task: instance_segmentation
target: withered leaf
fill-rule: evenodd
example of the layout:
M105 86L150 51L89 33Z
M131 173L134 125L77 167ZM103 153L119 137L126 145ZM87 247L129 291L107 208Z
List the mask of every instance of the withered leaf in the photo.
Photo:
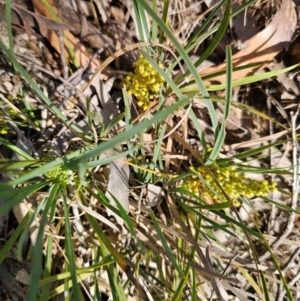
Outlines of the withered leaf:
M232 62L234 67L243 66L257 63L262 67L273 60L274 58L282 49L287 47L290 43L297 24L297 20L295 6L292 0L283 0L280 10L276 14L274 18L267 27L256 35L245 42L248 47L233 55ZM233 73L233 80L245 77L245 76L254 72L260 67L251 68L240 70ZM225 63L215 67L209 67L199 74L203 76L219 72L226 69L226 65ZM226 80L226 75L224 74L213 78L211 81L206 81L205 84L210 85L208 84L217 83L224 84Z
M16 25L20 25L28 28L28 26L33 27L37 27L41 29L41 34L45 29L50 29L55 31L58 30L69 30L73 28L69 25L60 23L49 19L43 16L27 10L20 6L12 3L11 6L11 18L12 24ZM0 0L0 21L5 21L6 16L5 15L5 1Z

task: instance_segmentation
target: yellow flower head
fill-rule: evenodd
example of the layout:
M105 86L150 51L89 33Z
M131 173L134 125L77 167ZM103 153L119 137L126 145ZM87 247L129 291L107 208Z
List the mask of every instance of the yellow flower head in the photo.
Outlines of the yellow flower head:
M126 87L128 93L134 95L137 99L137 105L141 107L145 110L149 107L151 103L150 100L154 99L156 95L159 91L164 82L162 77L154 68L144 57L140 55L137 61L133 64L134 68L134 72L127 75L123 81L123 83ZM162 63L159 63L159 66L162 67Z
M200 176L192 175L187 177L182 185L183 188L192 193L200 197L205 201L212 201L219 203L228 201L220 187L220 185L232 201L234 206L238 206L240 204L238 199L241 195L250 198L257 196L268 196L271 191L277 191L276 183L270 183L266 180L262 181L253 180L237 172L234 167L229 167L221 168L215 163L209 167L210 172L205 167L197 167L191 166L189 170ZM202 178L206 181L207 185L203 182ZM220 198L213 192L214 190Z

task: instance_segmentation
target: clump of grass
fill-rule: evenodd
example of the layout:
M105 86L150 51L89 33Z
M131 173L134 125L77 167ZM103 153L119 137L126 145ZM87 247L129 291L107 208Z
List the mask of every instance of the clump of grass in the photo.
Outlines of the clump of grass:
M114 300L126 300L127 288L131 281L138 292L142 290L134 276L139 275L143 288L153 300L206 300L214 298L214 292L221 284L220 279L233 281L236 274L227 271L226 262L218 252L208 247L218 242L214 230L220 230L232 236L232 241L241 241L250 247L254 245L251 241L252 236L265 243L263 234L232 218L230 210L239 211L226 205L198 206L198 199L215 203L227 202L224 191L236 206L239 196L265 196L276 189L275 184L264 181L259 182L248 178L232 166L228 167L214 163L218 158L225 140L227 119L230 113L232 89L232 61L230 48L226 47L227 77L225 100L218 100L225 105L223 118L220 123L214 104L215 95L207 91L196 69L198 63L194 66L189 57L192 48L198 48L203 39L202 34L216 13L217 8L190 40L190 44L182 46L167 26L168 8L166 4L162 19L155 13L156 5L151 8L143 0L133 1L138 21L136 29L144 42L161 42L165 35L176 49L178 63L182 59L188 68L187 73L180 79L173 81L171 72L176 63L170 65L166 71L156 69L163 66L152 59L148 48L144 47L143 53L134 64L134 72L124 78L123 83L128 93L135 96L139 107L144 110L149 108L165 81L170 89L161 92L161 101L170 96L176 98L174 104L157 112L145 119L135 123L126 99L124 114L116 117L108 127L100 133L101 143L94 143L96 131L93 124L87 132L72 122L48 99L14 58L14 65L53 113L86 143L83 147L58 157L43 158L32 166L32 158L26 162L9 162L10 168L14 173L14 178L7 182L0 183L0 199L11 197L11 201L0 207L0 215L8 211L13 205L23 202L24 196L31 196L37 191L42 193L40 197L45 195L32 216L39 218L38 238L33 250L33 257L31 282L40 284L30 286L28 300L36 300L41 289L41 300L48 300L62 293L66 296L72 294L73 300L82 300L82 281L86 276L94 280L94 287L90 289L92 300L100 300L99 270L108 274L107 286ZM125 157L136 165L132 173L140 187L127 186L132 189L131 204L141 203L151 198L150 184L157 184L152 172L157 165L160 170L168 170L173 161L167 162L169 155L182 155L185 141L175 141L165 119L176 115L177 110L185 111L192 98L205 103L211 122L214 141L206 141L205 127L201 125L194 106L190 106L187 116L196 129L191 135L201 142L204 150L213 143L213 148L208 159L204 156L200 158L208 167L191 167L189 174L184 174L183 165L177 164L173 174L176 182L185 177L185 184L175 185L174 194L167 177L154 188L165 188L166 210L157 204L146 218L140 211L131 209L130 216L116 198L117 208L112 206L103 191L102 178L100 167ZM112 227L102 216L102 207L113 209L123 221L132 238L132 249L127 246L120 252L118 244L105 227ZM82 268L77 267L78 227L79 220L91 236L82 238L91 255L90 266ZM200 60L204 61L218 44L227 29L231 11L231 2L227 1L223 21L210 32L218 32ZM258 273L262 277L253 279L245 264L240 273L259 296L269 297L262 270ZM54 241L66 259L60 272L52 255ZM131 138L149 136L150 129L153 140L153 149L144 147ZM15 233L23 232L22 237L26 237L33 219L29 212L28 219L21 223ZM109 129L125 116L126 126L116 134ZM238 155L242 158L260 154L266 147L262 147ZM128 143L128 150L112 156L110 151ZM194 194L195 198L190 194L190 202L181 202L183 189ZM253 246L247 258L251 261L260 262ZM50 291L50 283L58 278L64 283ZM0 251L0 264L10 250L7 246ZM147 27L146 13L152 16L152 28ZM221 246L226 252L226 260L232 256L228 251L232 245ZM158 268L154 278L150 270L150 263ZM14 234L7 245L11 247L18 237ZM185 81L191 74L197 86ZM174 145L165 149L165 137ZM222 223L216 223L211 214L226 222ZM128 281L124 282L120 270L127 274ZM47 230L48 223L52 225L53 233ZM211 215L202 214L207 207ZM201 253L203 246L207 246L205 255ZM51 270L59 271L53 276L49 274ZM184 133L185 129L181 126L178 133ZM19 250L25 241L20 239ZM220 1L219 8L224 5L224 1ZM152 162L145 167L144 162ZM41 257L45 250L45 260ZM132 250L138 256L132 256ZM225 296L222 300L231 300ZM179 205L184 210L177 210ZM139 198L136 191L141 192ZM3 51L9 56L8 50ZM238 266L231 270L237 271ZM266 172L261 168L260 173Z
M145 110L150 106L151 102L159 91L164 81L163 77L154 68L143 56L139 56L136 62L133 64L134 68L134 73L130 73L130 74L126 76L123 82L129 94L133 94L137 99L137 105ZM159 66L162 67L162 65L160 62Z
M266 180L260 181L248 178L247 176L241 173L237 172L235 166L221 167L216 163L214 163L210 166L209 170L203 166L197 167L191 166L190 171L194 173L194 175L188 176L182 186L185 189L203 199L203 200L215 203L219 203L226 202L227 200L220 188L221 187L232 201L234 206L240 206L238 199L240 196L244 196L248 198L252 198L255 196L268 196L272 191L276 191L276 182L270 183Z
M25 99L25 94L22 89L16 97L10 94L6 96L6 101L10 103L11 107L6 104L0 99L0 103L3 107L0 111L0 135L6 135L11 133L11 129L9 125L7 119L8 115L14 123L23 128L30 128L27 121L24 121L24 118L32 122L31 127L37 126L38 127L40 126L40 122L39 117L37 113L37 109L33 108ZM14 108L19 108L22 112L22 119L20 116L20 111L15 110Z

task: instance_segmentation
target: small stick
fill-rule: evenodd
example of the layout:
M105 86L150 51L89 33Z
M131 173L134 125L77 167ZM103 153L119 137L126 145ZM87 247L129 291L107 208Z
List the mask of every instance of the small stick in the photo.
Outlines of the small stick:
M292 263L296 260L300 253L300 248L297 248L292 255L289 260L285 267L282 270L283 273L287 272L286 271ZM284 289L283 284L280 284L279 291L277 299L277 301L282 301L285 295L286 295L286 291ZM294 285L299 279L300 275L299 271L294 278L289 282L288 286L290 287Z
M298 177L299 169L299 164L300 160L298 154L299 145L297 141L296 128L296 122L300 109L300 104L295 114L291 111L291 120L293 148L293 182L292 201L291 208L293 211L291 211L289 217L286 228L282 235L271 245L273 251L275 251L291 233L293 229L296 215L295 211L297 207L298 198L299 192L299 175ZM265 260L270 257L270 253L267 252L259 258L261 262Z

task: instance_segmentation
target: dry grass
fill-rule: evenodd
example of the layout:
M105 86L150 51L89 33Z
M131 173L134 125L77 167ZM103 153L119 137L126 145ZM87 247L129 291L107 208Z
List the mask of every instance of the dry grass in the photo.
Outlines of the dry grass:
M207 6L208 1L170 1L168 12L162 1L152 4L153 11L146 7L144 0L127 7L127 2L107 2L107 14L97 5L95 23L81 23L87 25L86 32L97 31L98 53L89 52L89 39L83 37L85 63L94 56L95 73L87 69L78 69L74 61L67 65L65 53L49 55L49 44L45 43L39 51L32 39L21 54L15 46L15 57L2 45L3 56L11 61L9 70L2 71L7 76L0 88L1 121L7 130L1 137L0 230L5 242L0 253L0 291L5 289L10 297L18 296L22 300L62 300L67 291L73 300L296 300L299 293L297 88L290 90L291 81L284 74L296 74L298 70L289 67L297 62L297 55L291 56L298 44L290 40L290 49L276 57L276 64L264 65L269 73L255 73L252 66L241 78L236 88L232 66L238 67L236 58L243 59L242 45L248 43L239 36L238 19L230 21L231 5L225 1L220 11L209 19L217 5ZM125 75L132 71L132 64L141 52L166 81L148 109L138 106L134 96L128 94L123 86ZM244 175L257 181L277 182L278 191L267 196L246 197L242 190L237 195L240 205L235 206L229 189L222 186L222 176L233 166L238 175ZM274 25L282 3L257 1L250 6L243 15L245 21L248 13L255 20L255 30L261 41L263 28ZM197 178L203 184L196 195L182 186L188 179ZM196 70L226 70L223 87L220 75L209 72L209 77L203 77L204 85ZM206 69L197 65L209 61L220 65L226 56L224 67ZM281 39L264 61L273 61L275 54L282 50ZM15 276L23 269L27 273L27 283ZM17 84L13 81L17 77L20 83L16 92L3 89ZM197 174L189 168L192 166L202 166L203 174ZM76 44L79 31L66 36ZM26 70L29 55L36 66ZM5 273L15 274L10 281L5 281ZM58 35L59 45L66 43L62 35ZM259 54L252 53L252 60L259 61ZM32 246L26 251L27 238ZM208 185L208 174L214 183ZM294 15L289 1L286 4ZM218 174L212 166L218 165ZM56 49L50 37L48 41Z

